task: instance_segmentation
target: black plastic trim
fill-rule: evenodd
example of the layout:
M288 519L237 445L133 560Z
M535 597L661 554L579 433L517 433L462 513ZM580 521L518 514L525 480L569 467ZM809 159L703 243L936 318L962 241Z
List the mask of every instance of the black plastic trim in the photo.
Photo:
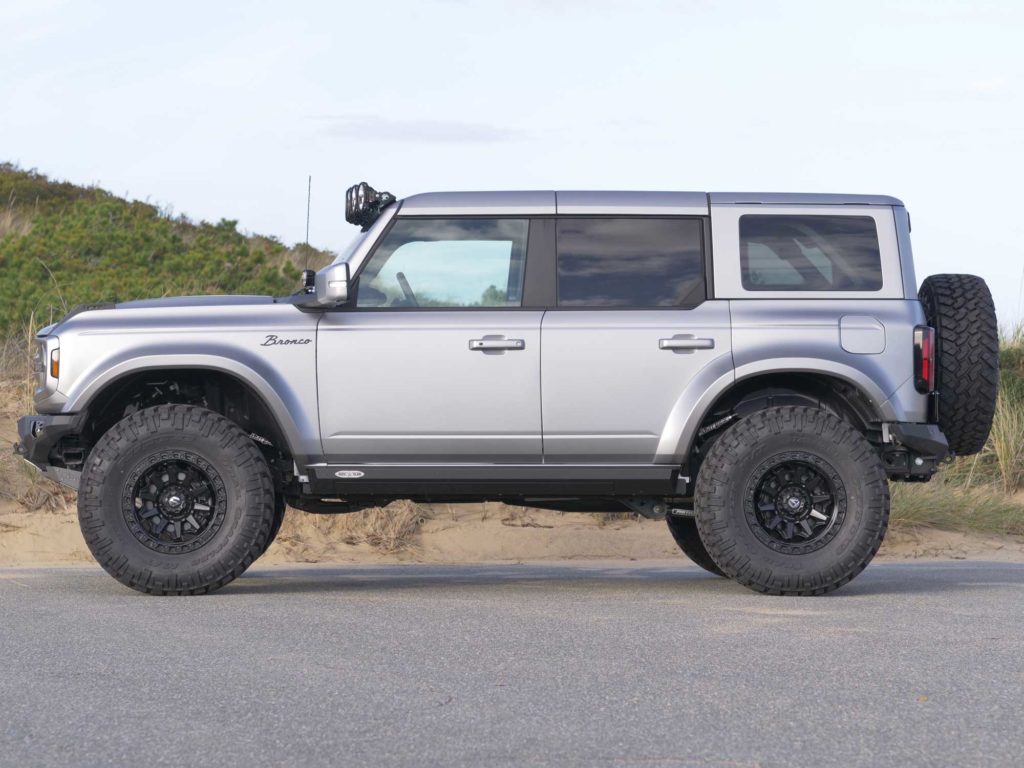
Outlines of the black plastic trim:
M713 257L712 220L710 216L703 217L703 229L702 234L703 240L705 280L705 295L707 300L714 300L715 296L714 285L714 264ZM710 206L710 195L709 197L709 208Z
M347 464L316 466L307 468L309 483L304 493L320 497L336 496L347 499L365 496L400 498L464 497L497 498L533 496L597 496L608 497L644 495L671 496L676 495L679 467L671 465L405 465ZM337 472L350 473L352 477L338 478Z
M79 433L87 415L85 411L74 414L44 414L24 416L18 420L18 430L19 442L14 445L14 452L40 468L49 464L49 455L54 446L65 436Z
M552 218L531 218L526 256L526 264L522 308L527 309L545 309L554 305L556 301L556 281L557 277L555 256L556 240L556 219Z

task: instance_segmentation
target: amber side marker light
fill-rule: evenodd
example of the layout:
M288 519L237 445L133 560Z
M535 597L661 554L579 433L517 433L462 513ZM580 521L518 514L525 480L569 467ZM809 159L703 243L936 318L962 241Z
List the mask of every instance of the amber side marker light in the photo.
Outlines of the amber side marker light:
M59 378L59 364L60 358L58 349L56 349L51 352L50 361L50 374L52 378L57 379Z

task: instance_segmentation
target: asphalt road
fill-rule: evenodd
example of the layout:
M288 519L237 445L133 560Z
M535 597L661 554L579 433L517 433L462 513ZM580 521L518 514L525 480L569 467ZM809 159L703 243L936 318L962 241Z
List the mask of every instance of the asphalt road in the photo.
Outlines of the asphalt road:
M1024 758L1024 565L968 562L878 564L835 595L807 599L761 597L681 563L472 566L367 566L257 568L217 595L199 598L152 598L134 594L95 568L0 569L0 765L263 766L427 766L431 765L736 766L1019 765Z

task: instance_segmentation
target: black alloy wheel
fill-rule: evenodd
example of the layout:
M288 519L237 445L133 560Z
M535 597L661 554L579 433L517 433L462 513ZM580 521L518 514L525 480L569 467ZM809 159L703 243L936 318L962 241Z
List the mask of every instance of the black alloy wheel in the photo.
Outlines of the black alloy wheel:
M747 509L748 522L758 539L776 551L789 554L802 554L822 548L837 534L845 516L846 495L841 479L835 469L820 458L803 454L785 453L770 458L759 466L748 482Z
M143 460L129 478L138 476L134 483L125 485L124 512L129 528L139 541L154 550L169 553L194 551L209 542L223 523L224 489L223 481L214 467L195 454L175 452L177 458L167 459L158 453Z

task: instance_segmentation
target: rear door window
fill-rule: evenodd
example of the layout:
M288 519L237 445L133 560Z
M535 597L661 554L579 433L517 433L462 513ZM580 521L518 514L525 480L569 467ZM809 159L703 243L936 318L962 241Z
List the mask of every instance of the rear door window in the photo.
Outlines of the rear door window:
M691 307L703 302L705 295L702 226L699 219L630 217L566 218L557 221L558 307L617 307L630 308Z
M741 275L744 289L752 291L879 291L883 283L879 241L875 221L871 216L789 215L757 215L742 215L739 220Z

